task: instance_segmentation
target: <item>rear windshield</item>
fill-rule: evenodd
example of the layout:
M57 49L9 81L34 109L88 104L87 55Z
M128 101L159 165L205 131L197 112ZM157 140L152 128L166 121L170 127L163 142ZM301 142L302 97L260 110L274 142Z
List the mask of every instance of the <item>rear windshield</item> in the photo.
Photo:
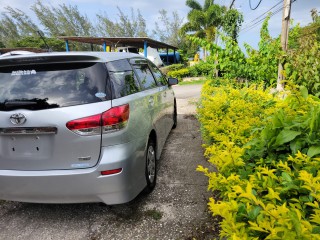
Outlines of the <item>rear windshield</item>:
M24 109L37 110L70 106L98 102L111 99L111 93L107 91L106 84L107 75L104 63L58 63L56 64L42 64L21 66L0 67L0 111L8 111L16 109Z

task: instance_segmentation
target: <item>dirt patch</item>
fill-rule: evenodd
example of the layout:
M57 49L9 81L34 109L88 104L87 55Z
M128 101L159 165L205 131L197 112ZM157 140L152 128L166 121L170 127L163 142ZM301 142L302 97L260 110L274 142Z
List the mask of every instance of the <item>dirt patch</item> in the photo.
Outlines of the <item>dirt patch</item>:
M184 117L182 118L186 119L193 120L197 121L197 119L195 115L193 114L186 114L182 116Z

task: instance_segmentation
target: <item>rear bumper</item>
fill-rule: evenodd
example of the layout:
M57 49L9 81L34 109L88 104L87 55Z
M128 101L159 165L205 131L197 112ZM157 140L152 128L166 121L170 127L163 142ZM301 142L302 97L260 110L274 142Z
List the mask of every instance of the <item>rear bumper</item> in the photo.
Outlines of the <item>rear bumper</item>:
M87 169L62 170L40 171L28 171L0 170L0 199L25 202L44 203L71 203L94 202L103 202L107 204L120 204L130 201L138 195L146 185L146 181L144 175L145 162L144 161L144 148L145 144L141 141L136 141L133 143L128 143L102 148L101 159L99 163L96 167ZM101 171L108 170L122 168L122 172L112 175L102 176Z

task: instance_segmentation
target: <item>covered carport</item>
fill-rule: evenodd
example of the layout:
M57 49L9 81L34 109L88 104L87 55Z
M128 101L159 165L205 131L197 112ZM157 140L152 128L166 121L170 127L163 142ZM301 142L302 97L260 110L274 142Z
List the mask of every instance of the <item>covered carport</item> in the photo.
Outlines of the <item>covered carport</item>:
M115 49L118 47L135 47L143 50L145 57L149 56L147 50L148 46L154 48L158 50L161 49L166 49L167 57L168 61L168 57L169 49L173 50L175 57L176 53L177 47L161 42L145 37L88 37L66 36L62 36L57 38L64 40L66 45L66 52L70 51L69 44L70 41L82 43L86 43L91 45L91 49L93 50L93 46L94 44L102 46L103 51L108 52L113 50L111 49ZM176 57L174 61L176 64Z

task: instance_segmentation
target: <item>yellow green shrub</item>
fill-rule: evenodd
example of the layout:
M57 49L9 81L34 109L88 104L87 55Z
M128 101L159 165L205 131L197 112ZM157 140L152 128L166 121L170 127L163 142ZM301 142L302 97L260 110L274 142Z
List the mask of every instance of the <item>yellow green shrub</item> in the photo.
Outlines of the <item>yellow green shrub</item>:
M220 170L222 168L228 170L229 166L238 167L244 165L244 162L240 159L244 152L243 145L250 141L253 137L252 128L261 126L263 123L262 121L267 111L275 105L274 97L270 94L266 94L262 87L252 86L248 88L236 89L230 85L219 87L211 86L211 82L207 81L203 87L201 99L201 105L198 109L198 116L201 123L202 136L205 141L205 155L211 160L208 160Z
M176 78L180 80L185 77L188 77L190 73L188 68L182 68L182 69L170 71L166 74L170 77Z
M225 178L220 175L217 179L221 180L220 184L225 186L220 191L224 192L220 201L211 198L209 204L209 208L213 215L218 215L222 217L221 228L221 237L224 236L230 239L320 239L320 210L319 206L320 196L320 171L314 176L305 170L295 172L281 162L272 169L265 167L258 167L255 173L247 179L242 179L238 176L233 174L229 178ZM319 159L315 160L310 158L305 155L298 153L296 157L290 157L289 165L300 163L304 158L304 164L315 164L319 167ZM215 177L220 174L215 173L208 173L207 169L201 169L201 166L198 170L204 171L208 177Z
M205 154L211 163L216 166L218 172L211 172L206 168L199 166L197 170L204 173L209 178L208 190L220 192L218 199L211 198L208 204L209 208L213 215L222 216L220 236L230 239L320 239L320 109L319 100L308 95L305 88L292 89L279 96L274 96L260 88L256 86L238 89L231 86L214 87L212 83L208 82L203 86L201 103L198 112L198 117L201 123L202 133L205 144Z

